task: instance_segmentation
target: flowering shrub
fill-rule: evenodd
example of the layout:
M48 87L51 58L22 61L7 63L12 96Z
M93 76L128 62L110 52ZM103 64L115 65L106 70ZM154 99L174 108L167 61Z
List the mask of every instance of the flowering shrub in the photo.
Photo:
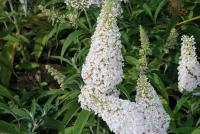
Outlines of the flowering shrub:
M120 15L121 10L120 1L105 0L99 17L97 20L97 25L96 30L92 38L92 44L89 52L86 58L86 62L83 66L82 71L82 76L84 81L86 85L81 89L81 95L78 97L82 107L93 111L101 117L108 125L111 130L116 133L128 134L147 133L166 133L169 126L169 116L164 110L162 104L152 86L148 82L146 76L142 74L147 68L146 56L149 50L149 43L148 38L141 26L140 29L142 48L140 52L141 56L140 64L141 66L141 75L139 76L137 90L136 99L136 103L123 100L120 99L118 90L116 89L116 85L122 81L122 62L123 60L121 52L121 45L119 29L117 25L117 21L116 17Z

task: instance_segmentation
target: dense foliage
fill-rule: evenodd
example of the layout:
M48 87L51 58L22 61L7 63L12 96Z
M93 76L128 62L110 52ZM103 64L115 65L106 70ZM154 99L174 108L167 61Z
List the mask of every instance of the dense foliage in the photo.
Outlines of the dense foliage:
M80 92L80 87L84 85L80 75L82 66L91 44L91 37L94 32L96 24L96 20L99 14L99 7L94 6L85 10L78 10L71 8L64 3L64 0L0 0L0 84L0 133L23 134L33 133L44 134L87 134L92 133L96 134L103 133L107 134L111 133L104 121L91 112L81 109L77 99ZM200 0L130 0L128 3L123 3L123 12L121 17L119 17L118 25L122 36L121 38L123 46L122 51L125 60L123 69L124 73L124 80L117 87L121 94L121 98L133 101L135 100L136 83L140 70L138 66L140 45L139 34L139 25L142 25L147 32L150 40L151 55L148 58L149 63L148 70L148 78L158 93L167 112L171 118L170 128L168 132L174 134L200 134L200 97L192 95L192 93L181 93L178 89L178 72L177 70L180 54L181 43L180 36L184 34L193 35L197 42L196 47L197 56L200 57L200 13ZM178 35L173 29L176 28Z

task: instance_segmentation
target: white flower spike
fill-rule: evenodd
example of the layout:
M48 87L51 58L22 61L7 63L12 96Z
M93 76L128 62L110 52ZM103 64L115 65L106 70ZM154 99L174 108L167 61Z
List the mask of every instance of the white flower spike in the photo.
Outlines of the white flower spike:
M181 53L178 69L178 87L181 93L182 92L184 91L191 92L200 84L200 65L198 61L197 62L197 57L195 51L196 49L194 45L196 44L195 40L193 36L189 37L190 36L183 35L181 39L182 40Z
M117 16L119 16L121 12L120 1L118 0L106 0L102 8L100 15L97 20L97 26L94 34L92 37L92 42L90 50L86 58L85 64L83 65L82 72L82 77L85 83L86 84L90 84L95 85L101 88L100 92L106 95L107 94L111 94L117 91L113 90L113 88L122 81L123 73L122 66L123 68L123 58L121 52L121 47L122 47L120 38L121 34L120 35L119 29L117 25Z

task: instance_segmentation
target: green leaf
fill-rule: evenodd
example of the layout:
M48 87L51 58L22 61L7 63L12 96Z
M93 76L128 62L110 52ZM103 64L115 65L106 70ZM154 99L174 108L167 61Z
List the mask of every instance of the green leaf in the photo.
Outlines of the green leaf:
M77 70L78 73L79 71L79 70L76 65L77 64L75 64L71 61L63 57L59 56L50 56L51 59L57 59L61 61L63 61L67 63L73 67L73 68Z
M40 57L46 44L48 40L48 34L41 37L41 36L36 37L36 42L34 46L34 51L30 54L34 55L36 60L38 60Z
M0 15L1 15L5 12L3 12L6 5L6 2L8 2L4 0L0 0Z
M3 110L5 114L6 113L11 114L16 120L17 118L15 113L13 113L13 112L10 107L9 107L3 103L0 102L0 110Z
M182 107L184 103L186 103L189 98L190 97L187 97L183 95L177 102L177 103L173 111L175 113L177 113Z
M15 69L20 70L30 70L37 69L40 65L38 63L30 62L22 62L24 63L20 63L15 66Z
M5 48L1 51L3 52L0 52L0 77L1 75L0 79L0 83L4 85L2 86L8 87L9 85L12 72L14 57L14 50L16 46L15 42L14 44L13 42L10 46L10 44L4 47Z
M91 112L88 111L83 109L80 113L77 119L76 120L74 127L73 133L76 134L82 134L82 131L87 122L87 120L88 120L91 113Z
M13 100L14 100L14 98L8 89L7 90L4 86L0 85L0 95L10 99Z
M13 42L12 43L16 42L20 42L21 41L17 38L18 37L13 34L9 34L7 35L6 35L3 39L9 42Z
M138 65L138 60L134 57L130 56L126 56L125 59L125 60L128 64L135 65L135 66Z
M153 22L154 20L153 15L150 7L145 3L144 2L143 7L144 9L149 16L152 20Z
M13 114L17 117L21 119L30 119L31 121L31 118L29 114L26 109L24 109L12 108L11 110Z
M65 109L68 109L66 113L65 112L64 116L62 123L63 121L63 125L64 123L66 127L67 126L69 122L76 114L80 108L79 104L78 104L77 100L74 100L69 103L65 105L64 106Z
M55 129L64 129L64 126L62 122L58 120L53 119L52 117L47 117L47 116L43 118L44 124L43 125L48 128Z
M55 99L57 96L58 95L53 95L45 102L43 110L46 112L47 112L55 106L52 104Z
M193 130L191 134L200 134L200 127L196 128L195 130Z
M83 31L75 31L71 33L70 33L66 39L65 40L63 46L61 50L61 57L63 57L65 52L66 52L67 48L71 45L72 42L76 40L79 36L83 34Z
M127 69L128 73L127 75L133 79L131 80L137 80L138 78L138 73L136 68L134 67L132 68L128 70Z
M173 128L168 132L170 133L183 134L191 134L191 131L194 129L191 127L180 127L178 128Z
M59 134L72 134L74 129L74 127L69 127L65 129L60 131Z
M9 107L3 103L0 102L0 110L3 110L7 113L12 113L11 109L9 108L11 107Z
M130 94L126 89L124 86L124 85L121 84L116 87L125 95L128 100L131 100Z
M154 21L156 24L157 18L157 17L162 8L167 2L166 0L162 0L157 8L155 13L154 16Z
M37 104L35 99L33 99L31 105L31 113L33 116L34 118L36 111L36 106Z
M21 134L20 131L20 129L15 125L11 123L6 122L2 120L0 120L0 132L3 133L16 134Z
M66 95L65 95L64 99L72 99L77 98L80 93L80 91L78 90L73 90L71 91L70 92L70 93Z
M40 93L40 97L39 95L37 99L40 99L47 96L54 95L68 94L68 91L61 89L55 89L57 90L52 89L52 90L47 91L43 91Z

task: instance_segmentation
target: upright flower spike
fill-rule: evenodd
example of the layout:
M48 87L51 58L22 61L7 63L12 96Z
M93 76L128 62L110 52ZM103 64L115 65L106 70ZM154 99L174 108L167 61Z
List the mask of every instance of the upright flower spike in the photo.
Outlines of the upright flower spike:
M200 65L198 61L197 62L197 57L195 52L195 48L196 49L194 45L196 44L195 40L193 36L190 37L186 35L183 35L181 39L182 40L181 53L178 69L178 87L181 93L182 92L184 91L191 92L200 84Z
M148 71L147 55L149 55L151 53L151 49L149 48L150 44L149 39L145 31L141 25L139 27L140 33L141 49L139 51L140 58L139 60L140 70L140 74L145 73L146 73L147 69Z
M156 93L156 92L152 86L148 81L148 79L146 76L146 70L148 69L147 64L148 66L147 60L147 56L150 52L150 50L149 45L150 45L148 37L141 25L140 28L140 32L141 48L140 53L139 51L141 57L140 62L140 75L137 81L136 94L136 103L145 110L144 111L144 115L146 115L145 125L144 128L145 132L153 134L163 134L167 133L170 121L170 117L169 116L164 109L161 101L159 97Z
M86 58L85 64L83 65L81 74L85 84L90 84L98 86L102 87L101 88L101 93L110 95L111 94L114 92L115 95L117 91L113 90L117 84L118 84L122 81L123 73L122 66L123 68L123 58L121 52L121 47L122 47L120 38L121 34L120 35L119 29L117 25L117 16L119 16L121 12L120 0L106 0L103 5L100 15L97 20L97 26L94 34L92 37L92 42L90 50Z

